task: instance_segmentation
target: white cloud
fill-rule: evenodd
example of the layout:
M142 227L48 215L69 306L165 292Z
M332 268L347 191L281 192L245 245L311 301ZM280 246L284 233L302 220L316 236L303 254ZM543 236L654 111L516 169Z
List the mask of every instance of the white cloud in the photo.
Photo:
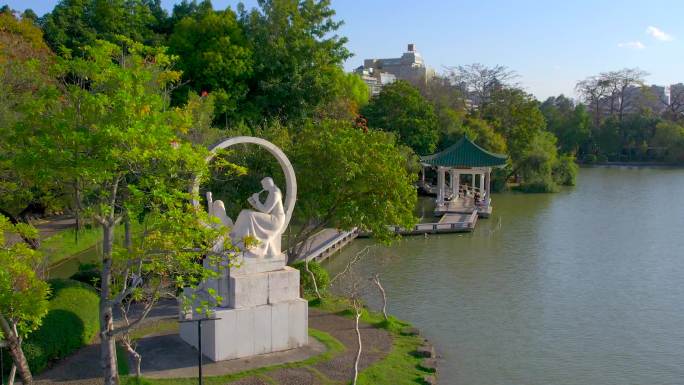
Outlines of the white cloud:
M618 43L617 47L624 48L639 50L646 48L646 47L642 42L638 41L627 41L629 42L624 42Z
M646 29L646 33L651 36L659 40L664 41L670 41L674 40L673 36L672 36L668 34L662 30L654 26L650 26Z

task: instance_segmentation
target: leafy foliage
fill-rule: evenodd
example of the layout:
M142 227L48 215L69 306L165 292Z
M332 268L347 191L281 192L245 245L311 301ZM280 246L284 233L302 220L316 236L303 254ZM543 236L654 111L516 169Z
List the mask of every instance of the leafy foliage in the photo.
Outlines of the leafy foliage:
M40 326L47 311L47 298L49 291L48 285L38 277L35 272L39 262L39 254L23 242L19 242L15 239L6 239L7 236L17 236L21 234L29 238L37 237L37 231L31 226L24 224L12 225L6 217L0 215L0 316L11 325L16 325L19 339L25 337L35 330ZM0 339L4 330L0 329Z
M32 125L38 116L55 104L57 85L50 72L54 57L42 38L42 32L28 19L18 20L12 13L0 12L0 135L3 139L0 143L0 207L8 215L18 215L28 204L37 203L58 209L61 204L58 190L55 185L44 183L39 176L20 167L17 163L18 148L12 139L14 131L17 127Z
M44 16L41 20L47 43L57 52L79 56L87 51L86 47L94 45L97 40L107 40L111 42L120 42L120 35L141 43L156 45L163 41L162 30L166 15L162 8L160 0L61 0L52 11Z
M321 266L318 262L310 261L308 265L309 270L313 273L316 284L319 291L324 296L330 286L330 277L328 271ZM312 298L316 295L313 281L310 274L306 271L305 262L301 261L293 264L292 266L300 271L300 285L302 286L305 299L306 298Z
M300 189L296 211L297 217L307 219L310 225L321 223L343 229L357 228L372 232L376 238L388 240L393 234L386 226L390 224L411 228L415 220L412 212L416 201L416 194L413 185L416 175L408 171L409 161L397 143L394 135L375 130L363 131L344 121L324 121L316 125L308 124L294 137L291 156L300 182Z
M170 52L179 57L178 67L183 73L183 79L195 93L206 92L214 92L216 115L223 115L225 123L235 118L239 104L244 100L248 90L247 81L250 77L253 68L252 51L247 45L246 38L234 12L229 8L223 11L215 11L210 8L204 8L189 16L184 17L176 23L168 42ZM184 99L187 95L187 87L181 87L175 92Z
M272 0L258 0L259 8L248 11L243 7L238 8L239 18L254 54L254 67L244 111L248 121L257 122L264 117L279 117L287 121L310 116L315 109L333 98L335 89L330 87L338 73L342 62L352 56L345 46L347 39L334 34L342 24L333 19L335 12L330 6L330 0L310 1Z
M45 369L50 361L65 357L81 347L91 342L99 330L99 321L98 312L99 300L98 295L91 286L70 280L51 280L50 284L52 295L49 302L47 314L41 327L32 334L24 343L24 349L31 368L34 372L40 372Z
M367 117L369 127L396 133L401 143L411 147L417 154L426 155L432 153L436 147L438 139L437 124L437 119L432 106L420 93L418 89L404 81L398 81L384 87L379 95L375 98L362 110L362 114Z

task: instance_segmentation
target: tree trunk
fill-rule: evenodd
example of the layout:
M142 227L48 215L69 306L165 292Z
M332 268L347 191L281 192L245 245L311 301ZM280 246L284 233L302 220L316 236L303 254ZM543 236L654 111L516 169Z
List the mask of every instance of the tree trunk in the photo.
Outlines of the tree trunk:
M359 371L359 364L361 356L362 350L362 342L359 324L361 313L360 305L355 302L354 306L356 314L355 317L355 331L357 335L358 348L357 353L354 364L354 375L352 384L355 385L357 384L358 375Z
M124 217L124 245L128 252L132 252L133 247L132 232L130 218L127 212Z
M33 378L25 356L21 347L21 342L15 331L16 328L11 327L8 321L4 316L0 314L0 328L2 331L15 367L24 385L29 385L33 384Z
M17 369L15 364L12 364L10 372L8 378L8 385L14 385L16 374L16 369Z
M116 355L115 336L111 333L114 328L113 321L113 308L110 297L111 293L111 279L112 253L114 238L115 221L109 218L102 222L103 230L103 252L101 278L100 305L100 327L101 349L101 363L105 385L114 385L118 384L117 358Z
M382 311L384 318L385 321L389 320L388 319L387 310L387 300L386 293L381 283L379 278L379 274L376 273L372 279L374 283L378 288L382 296L383 302Z
M314 286L314 290L317 297L321 301L322 297L319 291L318 286L315 275L314 274L309 268L309 259L305 257L305 269L308 274L309 274L311 279Z

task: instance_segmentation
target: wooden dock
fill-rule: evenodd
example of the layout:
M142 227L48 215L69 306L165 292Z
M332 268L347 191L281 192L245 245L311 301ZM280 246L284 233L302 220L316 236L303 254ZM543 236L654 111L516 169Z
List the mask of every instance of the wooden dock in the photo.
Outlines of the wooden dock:
M491 214L492 210L492 206L483 202L476 202L474 198L469 196L461 197L455 200L447 201L442 205L435 208L434 212L436 216L439 216L451 214L469 214L476 210L480 218L488 218Z
M305 260L320 262L328 258L328 257L341 249L358 236L358 232L355 228L350 231L342 231L335 229L325 229L313 236L314 238L312 241L308 251L303 254L305 255L299 259Z
M478 213L476 210L469 213L449 213L442 215L438 222L430 223L420 223L409 229L405 229L398 226L387 226L397 234L404 235L419 235L426 234L449 233L457 233L472 232L474 229L478 219ZM358 237L367 237L371 234L365 233L359 233Z

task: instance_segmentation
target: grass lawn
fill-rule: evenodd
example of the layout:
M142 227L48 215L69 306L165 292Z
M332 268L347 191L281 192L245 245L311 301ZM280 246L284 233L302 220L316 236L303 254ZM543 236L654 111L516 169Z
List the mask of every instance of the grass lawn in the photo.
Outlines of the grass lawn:
M41 241L41 245L40 250L48 259L49 264L51 265L65 259L82 252L96 245L102 238L102 231L98 226L81 230L78 234L78 242L76 239L76 233L75 229L71 229L60 232Z
M385 384L398 385L414 385L423 383L423 377L431 373L419 369L420 359L412 353L423 344L423 339L419 336L410 336L402 334L402 330L412 326L408 323L389 315L389 320L385 321L381 313L364 310L362 315L361 320L376 327L388 330L393 336L393 347L389 354L383 359L371 365L359 374L358 384L371 385ZM348 303L342 299L327 298L321 303L312 300L312 306L326 311L333 312L352 318L353 314Z
M389 320L385 321L381 314L364 310L361 320L376 327L384 329L391 333L393 340L393 347L386 357L362 371L359 376L358 383L365 385L410 385L423 384L423 377L431 373L424 371L419 368L421 360L412 353L423 344L423 339L419 336L407 336L401 332L412 325L390 316ZM223 376L205 377L203 382L208 385L223 385L247 377L256 376L268 383L273 383L273 379L268 376L268 372L282 368L306 368L314 373L318 372L312 366L317 363L326 361L347 349L343 344L329 334L315 329L309 329L309 335L324 344L328 348L326 352L303 361L255 369ZM323 301L310 301L310 307L352 318L353 314L347 301L337 298L327 298ZM196 378L162 379L138 379L134 377L123 377L122 385L194 385L198 382ZM165 320L145 327L134 333L139 337L165 330L177 330L177 322L173 320ZM332 381L319 372L319 380L324 384L339 384Z
M76 235L76 229L65 230L42 240L40 250L48 259L48 264L51 265L76 255L85 251L100 243L102 239L102 229L98 226L87 227L78 232L78 241ZM123 242L123 224L119 224L115 230L116 236L116 242ZM133 234L140 233L142 225L134 221L132 223L132 230Z

